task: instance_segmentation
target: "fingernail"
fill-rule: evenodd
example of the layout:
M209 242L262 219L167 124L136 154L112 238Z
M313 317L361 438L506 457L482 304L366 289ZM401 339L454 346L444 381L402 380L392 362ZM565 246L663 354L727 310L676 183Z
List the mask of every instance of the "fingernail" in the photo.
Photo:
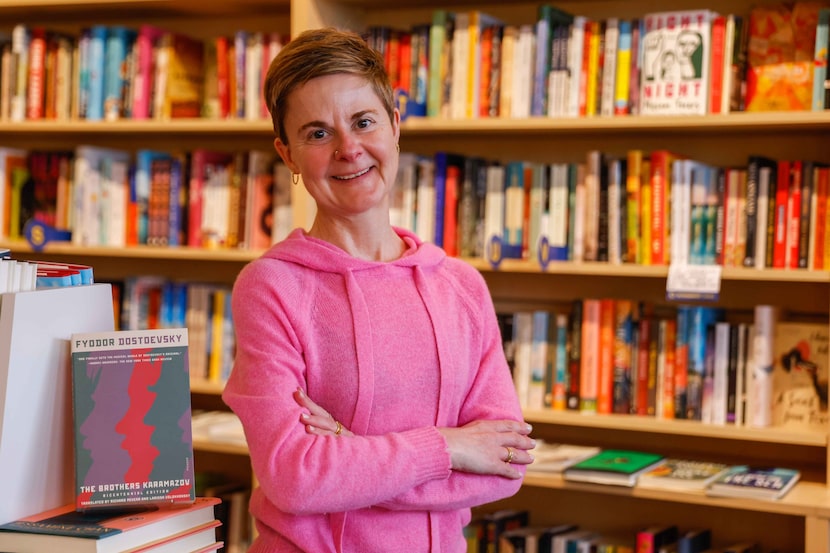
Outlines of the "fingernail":
M304 396L304 392L303 392L302 388L298 387L297 389L297 393L301 396Z
M526 424L526 428L528 432L531 432L532 430L532 425L527 423Z
M301 419L305 421L306 420L310 419L310 415L306 413L302 413L301 415Z

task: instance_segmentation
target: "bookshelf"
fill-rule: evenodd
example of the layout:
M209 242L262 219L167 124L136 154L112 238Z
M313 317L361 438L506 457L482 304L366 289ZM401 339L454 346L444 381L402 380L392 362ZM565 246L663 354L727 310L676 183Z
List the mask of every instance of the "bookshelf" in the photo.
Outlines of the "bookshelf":
M567 483L554 476L528 476L520 493L491 507L527 507L535 524L570 521L602 530L621 531L659 522L711 528L719 541L757 540L783 551L830 552L830 450L827 432L795 433L780 430L713 426L687 421L664 421L639 417L530 411L525 414L537 437L607 447L650 448L667 455L689 455L727 462L778 463L802 469L805 480L780 502L711 498L701 495ZM757 153L783 158L810 158L830 163L830 111L785 113L748 113L679 117L549 118L452 120L410 119L402 127L401 149L425 155L444 150L502 160L523 159L548 163L581 160L591 148L620 155L633 146L646 151L664 147L716 165L744 165L748 155ZM208 37L237 28L299 32L304 29L330 25L360 30L374 24L408 27L414 22L429 22L433 9L481 9L511 23L533 22L539 2L475 0L429 1L339 0L233 0L217 4L192 0L56 1L0 1L0 13L8 20L77 29L86 21L137 23L150 22ZM25 147L62 147L85 143L137 149L151 144L158 147L271 147L272 131L270 121L177 120L173 121L62 122L44 121L0 124L0 142ZM480 260L468 260L484 274L499 309L544 308L580 297L601 296L644 300L665 306L666 266L554 263L543 273L534 262L506 261L497 272ZM260 252L171 248L83 248L53 243L36 257L92 264L100 281L140 274L157 274L171 278L194 279L209 275L214 282L230 284L243 265ZM826 322L830 311L830 273L822 271L724 268L719 305L745 320L756 303L770 303ZM700 8L700 2L677 0L662 4L644 0L575 0L553 3L564 10L598 18L639 16L649 11ZM252 478L244 447L197 443L199 467ZM221 405L218 386L198 382L193 385L194 407ZM722 13L748 13L752 0L727 0L709 5ZM28 248L17 243L0 243L24 257Z

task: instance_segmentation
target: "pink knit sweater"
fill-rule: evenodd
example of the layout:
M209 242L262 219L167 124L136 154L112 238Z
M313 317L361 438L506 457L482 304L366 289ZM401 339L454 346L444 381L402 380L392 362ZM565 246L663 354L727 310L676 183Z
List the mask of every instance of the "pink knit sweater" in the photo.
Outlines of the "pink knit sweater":
M233 287L233 314L237 339L236 362L222 398L242 419L258 485L249 504L260 534L250 553L295 552L405 552L464 553L466 548L461 528L469 522L471 507L515 494L522 481L452 471L446 443L436 427L456 427L481 418L523 420L505 357L492 302L483 279L475 269L398 228L409 249L400 259L387 263L357 260L339 249L298 230L244 268ZM298 386L357 436L316 436L308 434L300 420L301 409L291 396Z

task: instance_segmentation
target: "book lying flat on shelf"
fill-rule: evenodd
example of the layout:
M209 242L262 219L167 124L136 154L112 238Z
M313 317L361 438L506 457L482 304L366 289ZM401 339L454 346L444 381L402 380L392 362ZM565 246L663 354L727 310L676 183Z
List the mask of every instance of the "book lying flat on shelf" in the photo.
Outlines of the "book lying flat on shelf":
M82 513L75 511L74 505L67 505L12 522L0 526L0 550L18 553L41 553L49 551L59 551L63 553L122 553L128 551L165 551L160 547L164 546L170 551L189 551L209 546L215 542L215 508L220 499L200 497L193 504L180 506L172 505L115 511L93 511ZM199 532L200 538L194 540L191 535ZM213 536L209 542L206 535ZM192 541L198 542L191 548ZM210 532L200 533L208 528Z
M76 509L81 510L164 503L191 503L195 498L187 328L156 330L120 331L73 334L70 343L72 363L75 451L75 483Z
M656 466L640 475L637 482L637 486L646 488L695 491L703 491L720 474L730 466L724 464L684 459L668 458Z
M707 490L708 494L713 496L736 497L776 500L784 496L796 484L800 477L800 472L796 469L765 467L755 467L744 465L737 465L731 467L714 480Z
M662 455L644 452L624 450L614 450L608 449L564 469L563 476L566 480L584 482L627 486L631 487L635 485L639 475L652 468L664 458Z
M572 444L543 442L543 440L537 440L536 446L532 451L534 458L533 463L527 466L527 471L553 473L560 473L568 467L576 463L599 453L601 448L593 446L584 446Z

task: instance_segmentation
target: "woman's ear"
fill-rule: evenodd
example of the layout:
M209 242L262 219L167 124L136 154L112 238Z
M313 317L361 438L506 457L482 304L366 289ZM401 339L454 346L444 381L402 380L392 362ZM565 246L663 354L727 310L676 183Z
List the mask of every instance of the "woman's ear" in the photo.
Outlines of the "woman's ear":
M274 143L275 149L282 159L288 168L294 173L300 173L297 167L294 163L291 157L290 149L287 145L282 142L280 138L275 138Z

